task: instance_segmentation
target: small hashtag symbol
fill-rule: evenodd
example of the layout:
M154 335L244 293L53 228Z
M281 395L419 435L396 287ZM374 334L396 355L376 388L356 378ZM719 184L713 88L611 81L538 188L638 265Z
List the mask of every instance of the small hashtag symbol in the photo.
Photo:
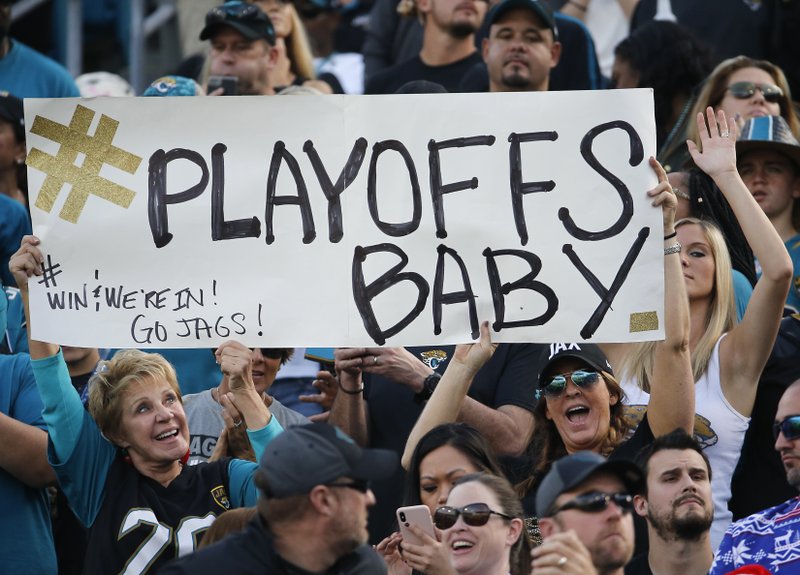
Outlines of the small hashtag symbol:
M57 287L57 284L54 277L62 273L62 271L58 269L62 266L59 264L53 264L50 254L47 257L47 263L43 270L42 279L37 283L44 284L46 288Z
M93 136L87 134L96 112L78 104L68 127L43 117L36 115L30 132L44 137L61 145L56 157L34 148L30 151L26 164L48 174L36 199L35 206L49 213L52 209L55 201L65 184L71 184L72 188L59 215L63 219L72 223L76 223L90 195L95 195L124 208L128 207L135 196L135 192L99 176L100 171L105 163L134 175L143 159L111 144L120 122L102 114ZM75 165L79 152L85 156L82 166Z

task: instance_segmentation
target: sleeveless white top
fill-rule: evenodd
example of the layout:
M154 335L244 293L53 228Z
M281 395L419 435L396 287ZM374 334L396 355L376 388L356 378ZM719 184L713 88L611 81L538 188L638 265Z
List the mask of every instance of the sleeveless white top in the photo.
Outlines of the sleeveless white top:
M750 418L744 416L734 409L724 396L720 380L719 347L724 335L716 343L706 371L696 383L695 387L696 399L696 412L694 436L701 445L711 464L712 474L711 484L714 506L714 521L711 528L711 543L713 550L718 547L728 526L732 520L732 514L728 509L728 503L731 497L731 480L740 456L745 434L749 426ZM649 401L649 394L641 390L635 380L627 380L622 383L627 405L635 406L640 405L646 406Z

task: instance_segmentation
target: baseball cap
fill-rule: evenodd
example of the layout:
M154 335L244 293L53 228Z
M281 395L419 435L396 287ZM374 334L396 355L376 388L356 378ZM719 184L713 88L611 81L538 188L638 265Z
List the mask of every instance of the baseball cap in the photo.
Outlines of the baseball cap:
M257 5L237 0L231 0L210 10L205 16L205 26L200 34L200 40L206 40L212 38L220 28L228 26L234 29L250 40L266 39L270 45L275 45L276 40L274 28L268 16Z
M23 101L15 96L6 91L0 91L0 116L11 124L16 138L20 142L25 140L25 127Z
M588 451L580 451L557 460L545 476L537 491L536 498L536 515L545 518L560 495L577 487L595 473L603 472L616 476L625 486L629 494L633 495L643 492L644 480L644 475L640 468L634 463L625 459L609 460L596 453Z
M597 345L585 343L553 343L544 349L539 362L540 367L537 377L537 387L543 387L544 382L542 376L546 372L553 363L563 358L574 358L585 362L596 370L608 372L613 375L613 371L611 366L606 357Z
M760 116L747 120L736 142L737 157L756 149L767 149L782 153L787 156L800 168L800 143L793 135L785 119L781 116Z
M486 16L486 23L490 27L498 20L509 11L517 9L524 9L532 11L547 27L552 30L556 41L558 38L558 32L556 23L552 9L545 0L502 0L491 8Z
M394 451L379 449L363 449L337 427L322 422L290 427L268 444L261 458L260 471L265 475L267 486L266 497L279 498L308 493L316 486L325 484L344 476L354 479L372 481L389 477L397 467L398 457Z

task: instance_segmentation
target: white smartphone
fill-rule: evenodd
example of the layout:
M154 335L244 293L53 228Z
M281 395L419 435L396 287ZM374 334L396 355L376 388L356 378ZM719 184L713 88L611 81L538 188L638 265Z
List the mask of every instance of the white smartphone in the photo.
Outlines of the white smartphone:
M403 540L416 545L422 545L424 542L409 529L410 525L416 525L432 537L435 538L435 531L430 511L426 505L415 505L413 506L407 506L398 508L396 512L397 519Z

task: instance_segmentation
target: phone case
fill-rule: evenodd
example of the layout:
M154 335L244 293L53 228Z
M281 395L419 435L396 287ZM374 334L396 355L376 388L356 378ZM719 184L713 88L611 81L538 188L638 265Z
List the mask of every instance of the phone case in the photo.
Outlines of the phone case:
M409 530L409 526L412 524L416 525L431 536L435 538L435 532L433 523L430 512L427 506L423 505L417 505L413 506L401 507L396 510L396 515L400 530L404 541L417 545L423 544L422 540Z

